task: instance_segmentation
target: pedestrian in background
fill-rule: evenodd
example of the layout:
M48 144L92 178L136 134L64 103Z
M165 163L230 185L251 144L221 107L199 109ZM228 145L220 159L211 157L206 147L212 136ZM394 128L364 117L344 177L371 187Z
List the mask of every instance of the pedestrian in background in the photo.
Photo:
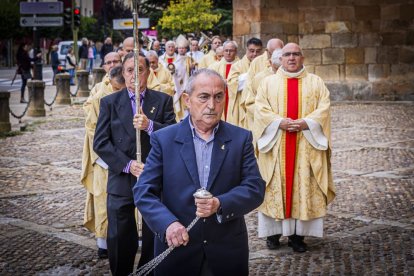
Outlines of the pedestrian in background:
M21 94L20 103L25 103L28 101L25 101L24 97L25 89L27 84L27 80L32 79L31 68L31 62L33 62L39 58L41 57L41 53L38 53L36 57L30 58L28 51L29 51L29 45L26 43L22 43L19 47L16 56L17 63L18 67L17 72L22 75L21 76L22 81L21 88Z
M85 70L88 62L88 39L84 37L83 39L82 37L82 45L79 47L78 54L80 62L80 69Z
M51 64L53 72L53 85L55 85L55 77L58 72L58 67L60 63L59 64L58 51L58 47L57 45L53 45L52 47L51 56Z
M107 53L115 51L114 50L114 46L113 46L111 37L107 37L105 40L105 41L101 48L100 55L102 61L100 66L102 67L104 64L104 59Z
M70 85L74 85L74 82L75 70L77 66L76 58L74 54L73 53L73 49L71 46L68 50L66 57L66 70L69 72L70 76Z
M95 51L96 51L94 43L92 40L89 40L88 45L88 58L89 70L88 68L89 73L91 73L93 68L95 56Z

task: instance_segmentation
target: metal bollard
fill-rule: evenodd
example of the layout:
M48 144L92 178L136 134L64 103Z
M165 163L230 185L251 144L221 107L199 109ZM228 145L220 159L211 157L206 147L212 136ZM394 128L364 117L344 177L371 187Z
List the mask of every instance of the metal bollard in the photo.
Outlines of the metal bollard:
M78 87L79 89L77 95L79 97L89 97L90 93L88 80L89 75L88 71L84 70L79 70L75 72L78 80Z
M10 117L9 114L9 103L10 93L6 91L1 91L0 94L0 132L7 132L11 131Z
M70 76L67 72L62 74L57 74L56 77L56 86L57 92L56 101L54 101L58 104L71 104L70 89Z
M44 81L36 80L29 80L27 84L27 85L29 92L29 105L27 113L28 116L37 117L42 117L46 115L46 112L44 107L45 103L44 95L45 83Z
M93 80L93 85L94 87L97 83L101 82L106 73L106 71L102 68L93 68L92 70L94 81Z

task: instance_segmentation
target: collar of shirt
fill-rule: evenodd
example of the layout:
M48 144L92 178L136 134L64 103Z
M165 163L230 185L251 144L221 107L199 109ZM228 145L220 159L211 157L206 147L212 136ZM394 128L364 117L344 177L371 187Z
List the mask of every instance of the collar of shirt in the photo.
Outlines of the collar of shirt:
M135 100L135 92L131 91L128 89L127 89L129 96L131 100ZM140 98L142 98L139 100L143 100L145 97L146 89L144 89L140 94Z
M193 140L196 136L199 139L205 140L201 138L198 134L193 124L192 123L191 117L189 115L189 121L190 127L192 131ZM214 140L215 133L217 132L219 127L219 122L214 129L212 133L207 142L209 142L213 140Z

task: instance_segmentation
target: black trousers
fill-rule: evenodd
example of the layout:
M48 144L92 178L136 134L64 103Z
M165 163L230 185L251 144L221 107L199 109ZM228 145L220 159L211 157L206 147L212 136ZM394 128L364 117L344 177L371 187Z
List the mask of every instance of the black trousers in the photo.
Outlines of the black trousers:
M119 196L111 194L108 194L107 204L108 226L107 242L108 248L108 253L111 271L114 276L118 276L128 275L133 272L134 261L138 247L138 240L137 225L135 217L135 206L132 197ZM154 258L154 235L145 222L143 220L142 227L142 248L141 257L139 261L138 267L142 266Z

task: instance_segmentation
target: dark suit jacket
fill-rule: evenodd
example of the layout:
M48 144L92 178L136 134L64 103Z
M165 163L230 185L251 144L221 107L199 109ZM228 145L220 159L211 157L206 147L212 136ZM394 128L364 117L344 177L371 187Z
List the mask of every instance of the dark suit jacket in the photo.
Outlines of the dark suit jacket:
M132 188L136 181L136 177L129 173L123 173L122 171L130 160L136 160L136 131L133 125L133 113L129 96L127 89L124 89L119 92L110 95L103 98L100 103L100 111L94 138L94 150L98 155L109 167L107 193L124 196L132 196ZM150 119L154 121L154 131L175 123L175 117L172 98L167 94L147 89L143 104L143 113ZM141 149L142 161L145 162L150 149L150 143L149 136L146 131L141 131Z
M218 222L216 214L205 219L200 219L189 233L191 239L187 245L175 249L156 269L156 275L199 275L203 257L206 256L210 268L214 275L248 275L248 236L243 216L260 205L264 199L265 183L260 175L253 149L251 132L221 121L215 136L212 154L210 174L208 180L207 189L221 201L222 221ZM172 222L177 221L187 227L195 217L196 208L194 201L193 194L200 186L193 140L188 117L180 123L161 130L151 136L152 149L147 159L144 171L133 189L135 203L149 226L156 236L155 247L155 256L167 248L165 241L165 233L167 228Z

